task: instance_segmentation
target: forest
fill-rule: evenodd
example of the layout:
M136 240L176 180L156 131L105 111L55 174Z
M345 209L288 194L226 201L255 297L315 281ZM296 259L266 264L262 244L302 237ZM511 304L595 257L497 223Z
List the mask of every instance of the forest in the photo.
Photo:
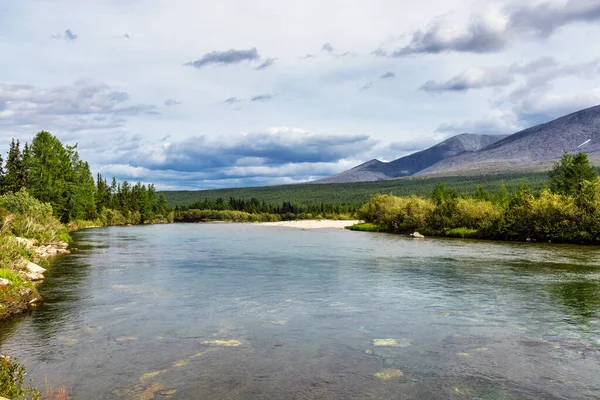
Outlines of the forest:
M479 186L490 192L498 190L503 183L509 192L516 191L521 184L525 184L534 190L538 190L547 184L548 178L546 172L522 172L520 173L505 173L488 175L424 178L411 177L371 182L364 182L331 184L318 184L310 183L257 187L185 191L164 191L169 206L189 208L192 204L196 205L205 201L216 201L220 198L222 202L227 202L230 198L250 200L254 198L273 206L281 206L285 202L290 202L296 206L302 206L306 205L317 206L324 204L352 207L358 210L373 194L384 193L399 196L411 195L428 196L439 182L463 195L473 194Z
M301 184L277 186L224 189L201 191L184 191L164 192L169 205L175 208L175 220L179 222L195 222L217 220L244 222L322 218L333 219L354 219L362 206L373 196L377 194L429 196L438 184L451 189L461 196L471 196L478 190L493 191L506 190L511 193L518 191L524 185L537 191L549 183L547 173L533 173L517 173L481 176L444 177L436 178L409 178L370 182L338 184Z
M36 199L51 206L53 215L63 223L74 225L83 221L90 221L97 225L133 224L169 221L169 212L164 194L157 194L154 185L132 184L126 181L120 183L113 177L110 183L99 174L94 178L88 163L80 159L76 146L64 145L54 136L48 132L42 131L37 134L30 143L26 143L21 150L21 143L12 139L5 163L0 155L0 195L14 194L23 190Z

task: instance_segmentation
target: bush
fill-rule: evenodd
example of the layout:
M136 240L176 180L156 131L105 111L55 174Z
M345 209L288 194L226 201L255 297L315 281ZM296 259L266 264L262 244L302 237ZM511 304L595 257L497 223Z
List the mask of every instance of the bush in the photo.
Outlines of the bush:
M41 393L36 389L32 388L32 384L31 381L24 387L26 373L25 368L14 359L7 356L0 356L0 396L1 396L11 399L25 399L36 400L41 399Z
M488 229L492 226L496 225L501 218L502 218L503 212L502 208L494 204L490 201L471 199L458 199L455 204L455 209L450 221L450 228L467 228L475 230L482 229Z
M407 198L402 198L401 205L398 214L392 219L391 224L393 230L401 232L412 232L416 230L421 230L426 227L428 220L430 219L435 207L434 203L430 200L429 200L414 196Z
M379 225L391 227L392 221L400 212L403 206L402 198L390 195L380 194L372 196L370 200L359 210L359 219Z
M40 202L34 198L24 189L16 193L7 193L0 196L0 206L2 219L2 232L11 234L22 237L36 239L42 243L48 243L58 240L61 234L66 232L66 229L52 213L52 208L49 204Z

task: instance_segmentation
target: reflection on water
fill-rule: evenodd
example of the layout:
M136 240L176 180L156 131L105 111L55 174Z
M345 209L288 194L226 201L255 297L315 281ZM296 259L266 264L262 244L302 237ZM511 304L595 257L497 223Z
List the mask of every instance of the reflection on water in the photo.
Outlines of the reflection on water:
M501 243L449 240L413 240L397 236L336 230L308 231L239 224L192 224L98 229L75 233L77 251L56 261L40 289L46 301L32 315L0 327L1 350L18 356L36 382L72 387L74 399L291 399L403 398L452 399L599 399L600 393L600 249L592 247Z

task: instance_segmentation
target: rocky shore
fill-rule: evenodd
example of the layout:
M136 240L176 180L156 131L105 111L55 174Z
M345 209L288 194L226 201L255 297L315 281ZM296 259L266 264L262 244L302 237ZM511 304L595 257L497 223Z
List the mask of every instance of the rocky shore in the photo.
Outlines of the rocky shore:
M25 313L39 304L42 299L37 290L35 285L43 281L44 275L47 270L38 264L49 258L58 254L71 254L67 248L69 243L63 242L59 242L43 245L39 245L35 240L16 237L17 242L23 246L31 252L33 256L33 262L24 258L11 266L11 270L14 274L14 279L0 278L0 290L2 296L0 298L0 321Z

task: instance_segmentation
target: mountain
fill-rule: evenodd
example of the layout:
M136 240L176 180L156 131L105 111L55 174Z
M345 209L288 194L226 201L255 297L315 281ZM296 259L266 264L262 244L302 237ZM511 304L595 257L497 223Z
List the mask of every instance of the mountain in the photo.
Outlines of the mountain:
M567 115L547 123L518 132L476 152L465 153L444 159L419 171L414 175L441 175L490 174L508 171L531 170L540 170L549 169L554 161L558 160L562 155L564 151L587 153L593 164L600 164L600 106L596 106Z
M373 181L410 176L431 166L447 158L462 154L474 152L487 147L505 138L505 135L481 135L464 133L450 138L425 150L403 157L387 163L374 159L351 169L330 177L315 181L310 183L340 183Z

